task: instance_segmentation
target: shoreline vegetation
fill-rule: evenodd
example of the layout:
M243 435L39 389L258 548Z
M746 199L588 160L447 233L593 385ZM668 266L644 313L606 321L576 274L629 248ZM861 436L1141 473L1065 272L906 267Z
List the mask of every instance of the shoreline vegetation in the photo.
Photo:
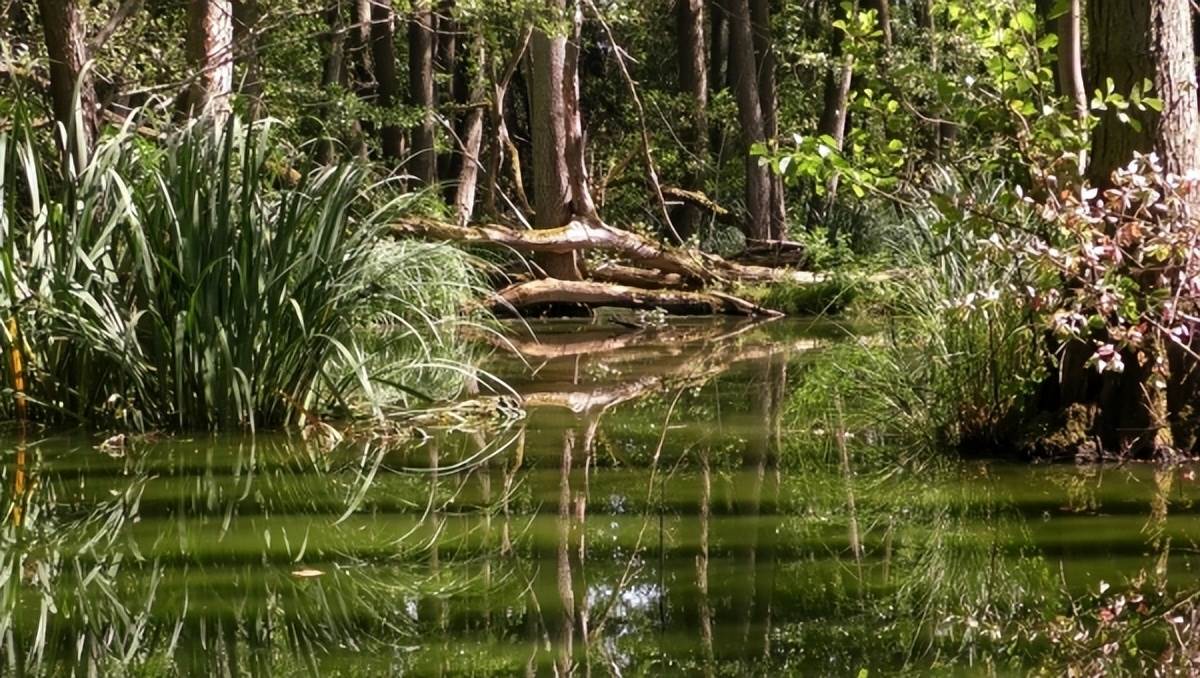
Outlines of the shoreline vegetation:
M0 424L15 442L8 518L0 527L7 581L33 580L13 545L28 537L26 501L56 520L54 500L33 490L29 433L77 429L106 441L89 449L139 464L136 449L160 436L245 434L248 441L268 430L301 435L305 457L341 454L362 442L350 517L391 455L418 449L435 461L404 478L408 489L433 485L418 524L445 525L435 494L443 477L498 471L504 494L518 491L526 416L550 411L569 423L547 444L559 465L556 557L568 566L556 594L574 599L569 572L595 463L621 465L620 455L594 459L601 418L622 406L626 458L648 457L648 507L672 423L721 421L720 406L686 401L736 367L761 371L740 383L755 435L725 441L729 475L753 470L756 517L786 469L835 492L818 519L847 522L836 541L863 597L864 533L917 507L933 516L913 531L953 524L950 499L921 487L922 474L1049 460L1099 470L1132 462L1154 483L1145 549L1117 593L1060 597L1043 563L1012 580L1012 598L994 606L980 563L997 560L997 544L976 539L954 569L955 543L930 545L917 564L965 586L980 617L953 618L947 633L963 647L1037 648L1076 675L1200 672L1200 593L1166 586L1166 513L1200 451L1200 114L1196 8L1187 0L828 0L672 0L663 4L582 0L429 0L302 3L297 0L0 0ZM920 581L894 599L924 616L969 607L944 580ZM551 364L558 380L524 394L482 368L503 352L536 381ZM787 316L870 328L830 344L786 334ZM68 521L79 534L112 515L114 543L130 507L117 491L85 519ZM423 430L461 434L472 454L438 467L438 437ZM569 641L554 668L569 674L577 620L569 616L553 634ZM587 355L652 356L631 375ZM372 623L400 624L399 592L360 591L394 605ZM707 453L681 467L703 478L707 518L712 480ZM543 318L571 318L541 338L526 331ZM583 454L584 492L572 495L573 454ZM922 616L912 636L940 633L935 617ZM592 387L587 379L612 373L624 380ZM656 506L661 554L667 518Z

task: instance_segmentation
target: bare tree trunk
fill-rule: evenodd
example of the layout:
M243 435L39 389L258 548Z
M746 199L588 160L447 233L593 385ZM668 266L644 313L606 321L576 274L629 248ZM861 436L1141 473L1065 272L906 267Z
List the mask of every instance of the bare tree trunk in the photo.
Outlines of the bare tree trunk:
M1151 5L1164 0L1127 0L1119 2L1088 2L1089 39L1091 66L1099 83L1111 77L1118 92L1127 94L1145 78L1152 78L1154 71L1150 30ZM1131 108L1125 112L1140 123L1140 131L1118 120L1116 107L1100 113L1100 121L1093 134L1091 160L1087 175L1095 186L1108 186L1113 171L1129 162L1135 151L1148 151L1153 145L1153 119L1150 111L1141 112Z
M422 122L412 131L411 155L406 169L422 185L431 185L437 182L437 158L435 148L435 121L434 116L436 103L433 71L434 53L434 35L433 16L430 0L418 0L413 3L408 32L409 96L411 105L421 108L423 112Z
M1058 74L1062 93L1071 100L1075 108L1075 115L1081 119L1088 115L1088 96L1083 76L1082 57L1081 0L1070 0L1068 11L1057 19L1058 47Z
M347 55L351 68L346 68L348 75L352 74L353 88L360 100L374 102L375 93L374 61L371 46L371 0L354 0L352 7L352 24L347 34ZM353 154L361 159L366 159L368 154L367 136L374 131L373 123L360 119L356 126L357 136L351 140ZM340 0L333 0L336 6Z
M328 30L322 36L320 41L324 54L321 82L321 89L325 96L331 96L335 87L344 87L347 80L347 70L345 66L345 44L347 30L342 17L338 1L334 0L326 7L325 17ZM328 129L323 129L317 148L317 161L321 164L332 164L336 157L334 140L330 138ZM332 117L332 111L326 109L326 119Z
M190 115L196 115L202 112L211 112L220 120L229 113L233 76L233 8L230 0L189 0L189 28L187 44L189 63L194 72L187 99L187 109Z
M778 132L776 82L775 69L776 65L771 26L770 0L751 0L752 26L758 76L759 99L762 112L764 138L768 148L774 150ZM769 239L785 239L787 229L783 179L779 174L769 173L770 194L769 213L770 221Z
M375 100L377 105L385 110L390 109L399 102L400 94L399 79L397 73L395 39L395 16L390 0L370 0L370 40L375 79L377 83ZM381 149L383 157L395 161L401 160L405 152L401 127L393 122L387 122L382 125L380 131Z
M540 25L533 33L531 45L530 124L532 131L535 217L534 223L537 228L554 228L566 225L572 218L572 188L567 159L568 147L568 122L566 70L566 36L548 34ZM574 253L541 255L539 262L549 276L566 280L580 280L582 276ZM565 13L565 0L546 0L547 5Z
M257 34L260 11L258 0L234 0L233 11L233 45L243 67L242 79L238 87L239 94L247 99L247 115L250 120L256 120L262 116L263 109L261 71Z
M705 20L704 0L676 0L676 17L680 90L690 98L691 119L685 135L692 157L689 164L693 167L703 167L708 159L708 141L707 108L708 92L706 54L704 30ZM679 215L675 222L677 231L684 239L698 232L703 213L697 205L685 204L679 210ZM702 190L700 171L690 171L683 187L693 190Z
M39 7L50 64L50 91L55 119L68 131L68 137L75 140L84 149L90 148L96 135L98 114L94 87L90 75L80 76L88 58L82 12L77 0L39 0ZM77 86L79 90L79 116L81 124L76 127L74 115L74 93ZM70 149L68 155L75 157L78 168L84 158L76 154L78 149Z
M765 136L750 13L749 0L721 0L730 26L730 56L729 63L737 101L743 146L742 150L745 164L745 199L750 218L744 231L749 238L770 239L771 211L771 186L769 170L750 154L752 147L765 143Z
M459 173L454 202L459 225L467 225L473 214L479 174L481 166L480 151L482 147L483 124L485 109L480 106L473 106L465 118L461 134L462 150L462 162ZM481 36L477 36L471 51L475 58L477 66L469 98L472 102L482 100L486 95L486 80L484 76L485 42Z
M564 93L567 165L571 188L571 198L574 214L588 218L599 219L591 194L586 165L586 140L583 124L578 71L579 59L579 47L582 41L582 26L583 18L581 0L570 0L568 6L572 23L572 32L565 44L563 81Z

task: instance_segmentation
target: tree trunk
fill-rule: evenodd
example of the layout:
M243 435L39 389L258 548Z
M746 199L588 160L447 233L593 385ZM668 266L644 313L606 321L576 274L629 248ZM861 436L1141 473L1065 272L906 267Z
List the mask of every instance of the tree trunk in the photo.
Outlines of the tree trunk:
M460 134L462 146L462 160L457 183L454 202L459 225L466 225L470 220L474 211L479 174L481 167L480 151L482 147L483 126L485 110L482 106L474 106L468 111ZM487 84L484 75L484 65L486 44L482 36L477 36L471 51L476 61L475 74L469 98L473 102L483 100L486 95Z
M1082 119L1088 115L1088 96L1083 76L1082 59L1081 0L1070 0L1068 11L1057 19L1058 45L1057 49L1058 63L1058 78L1062 92L1073 104L1076 117Z
M435 43L434 38L433 13L429 0L418 0L413 3L408 32L409 102L412 106L422 109L422 121L412 131L411 155L407 163L407 170L420 185L428 186L437 182L437 160L435 148L435 123L434 114L436 105L433 68Z
M1087 3L1091 68L1098 84L1111 77L1118 93L1127 96L1135 85L1140 86L1144 78L1152 78L1155 70L1152 53L1150 29L1151 23L1151 5L1160 4L1165 0L1123 0ZM1153 145L1153 117L1150 111L1142 112L1130 108L1125 112L1140 123L1141 132L1118 120L1116 107L1109 106L1109 110L1100 113L1100 121L1093 134L1091 160L1087 176L1095 186L1108 186L1113 171L1129 162L1135 151L1148 152Z
M351 67L346 69L348 76L352 73L352 88L361 101L374 102L375 92L374 61L371 46L371 0L354 0L352 7L352 24L347 33L346 56ZM370 121L358 120L356 127L357 136L351 140L351 151L361 159L366 159L368 155L367 135L374 131L374 126ZM334 0L335 9L341 0Z
M893 43L893 39L891 23L890 0L868 0L865 4L867 9L875 10L877 23L882 35L881 41L886 50L891 50Z
M345 44L347 32L340 9L340 2L335 0L325 8L325 17L328 30L322 36L320 41L324 56L322 64L321 91L327 97L332 97L336 87L345 87L347 79L347 70L345 66ZM317 163L328 165L336 161L335 142L328 129L323 127L317 148ZM333 111L325 106L325 118L329 121L333 116Z
M1140 132L1108 112L1102 116L1093 138L1093 156L1089 174L1096 186L1109 186L1112 171L1128 162L1135 152L1156 152L1166 173L1181 175L1200 168L1200 106L1197 99L1190 0L1131 0L1121 3L1089 2L1089 31L1097 79L1112 78L1117 92L1126 93L1147 78L1153 83L1155 96L1163 101L1162 113L1127 111L1143 123ZM1109 385L1099 396L1106 445L1115 445L1120 451L1143 457L1172 443L1167 418L1168 395L1155 384L1164 378L1154 367L1156 357L1168 361L1167 337L1147 341L1141 352L1149 359L1143 360L1131 349L1122 350L1125 372L1109 377ZM1157 282L1143 282L1143 294L1153 294ZM1076 385L1067 383L1061 387L1066 392ZM1172 381L1183 377L1172 375Z
M187 98L187 108L189 115L197 115L203 112L210 112L220 120L229 113L233 76L233 8L230 0L189 0L189 27L187 43L188 56L193 75Z
M370 40L375 79L377 83L375 101L378 106L386 111L385 118L395 116L391 110L400 100L400 87L397 72L395 40L395 16L390 0L370 0ZM385 122L380 129L381 150L383 157L393 161L400 161L404 154L403 137L401 127L393 122Z
M262 94L261 69L258 46L257 31L260 14L258 0L234 0L233 9L233 45L243 69L238 91L247 101L247 115L250 120L256 120L262 116L263 107Z
M690 99L690 125L684 130L685 139L692 156L690 166L694 168L704 167L708 159L708 143L707 110L708 90L704 25L705 21L704 0L676 0L676 33L678 48L679 83L681 92ZM698 232L703 214L698 206L685 203L678 211L675 226L680 236L687 238ZM685 189L702 190L700 172L693 169L685 180Z
M749 0L721 0L729 23L730 39L729 66L734 85L741 128L742 149L745 165L745 198L749 216L745 231L749 238L770 239L771 217L771 185L769 169L750 153L753 146L766 143L754 46Z
M532 132L535 218L534 223L537 228L556 228L566 225L573 216L571 186L567 157L568 138L566 64L566 36L547 33L545 26L539 26L533 33L530 52L531 70L530 95L530 125ZM548 254L539 258L539 263L549 276L566 280L577 280L582 278L574 252L562 254ZM566 0L546 0L547 5L565 14Z
M758 78L759 100L762 112L764 138L768 148L775 151L778 132L776 82L775 68L776 64L772 34L770 7L770 0L751 0L752 23ZM770 225L768 235L770 239L785 239L787 234L783 177L769 171L770 198L769 207Z
M98 116L94 86L90 75L81 76L82 69L88 58L85 40L85 29L81 8L76 0L39 0L39 7L50 64L50 92L55 120L67 130L69 138L74 139L84 149L90 148L95 138ZM77 84L79 91L79 110L80 126L75 124L74 94ZM71 148L68 154L75 157L77 169L85 159L77 154L78 148Z
M844 37L843 30L835 28L831 41L830 53L832 64L825 77L823 107L818 129L818 133L833 138L836 149L841 150L844 141L848 112L849 96L853 80L853 55L843 55L842 45ZM836 200L838 179L835 174L829 180L826 187L826 193L823 201L814 199L811 211L821 218L828 216L828 212ZM847 21L846 13L839 8L835 12L835 18Z
M727 71L729 44L729 23L720 0L709 1L710 27L708 38L709 57L708 64L709 69L708 82L713 92L723 89L728 85L728 75Z

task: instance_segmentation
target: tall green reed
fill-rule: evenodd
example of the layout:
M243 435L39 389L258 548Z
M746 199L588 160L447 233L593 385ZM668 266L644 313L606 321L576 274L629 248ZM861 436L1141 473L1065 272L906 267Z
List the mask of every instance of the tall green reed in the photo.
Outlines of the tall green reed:
M84 163L64 163L25 119L18 118L11 133L0 138L0 276L0 314L6 321L0 348L24 358L27 396L36 417L52 420L115 423L126 426L225 427L276 426L331 409L379 416L384 399L371 375L372 355L392 351L390 384L397 385L397 368L463 356L452 336L462 308L477 291L472 260L457 250L439 252L442 261L453 261L459 274L448 277L413 258L399 259L384 242L383 225L404 202L389 187L369 184L366 166L346 165L319 169L282 188L278 166L285 149L273 139L270 121L246 127L233 118L223 127L201 118L152 142L128 124L104 137ZM11 360L0 367L0 414L12 416L16 394ZM403 319L399 330L365 344L364 334L384 318Z

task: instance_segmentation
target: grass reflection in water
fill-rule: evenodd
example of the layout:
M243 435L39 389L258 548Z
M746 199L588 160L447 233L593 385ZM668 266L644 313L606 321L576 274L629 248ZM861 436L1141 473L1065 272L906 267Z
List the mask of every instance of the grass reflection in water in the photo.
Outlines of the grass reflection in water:
M797 419L792 395L841 329L784 322L755 327L698 322L630 335L600 327L550 323L537 327L541 342L513 341L522 357L498 352L488 367L506 377L530 405L530 417L500 430L433 431L425 442L323 446L286 436L165 438L137 442L112 457L83 437L7 438L2 451L5 516L0 545L0 644L6 675L187 675L689 674L914 672L1021 673L1094 665L1118 641L1122 655L1157 658L1165 648L1185 653L1158 621L1171 602L1194 588L1195 485L1190 468L1028 466L910 457L866 431L842 430L835 412L818 419ZM1169 614L1189 624L1190 607Z

